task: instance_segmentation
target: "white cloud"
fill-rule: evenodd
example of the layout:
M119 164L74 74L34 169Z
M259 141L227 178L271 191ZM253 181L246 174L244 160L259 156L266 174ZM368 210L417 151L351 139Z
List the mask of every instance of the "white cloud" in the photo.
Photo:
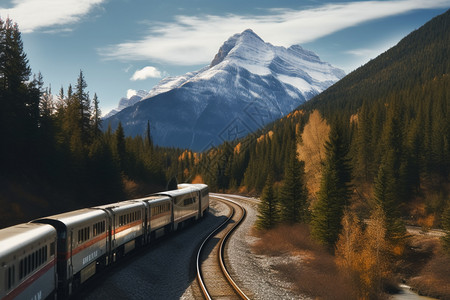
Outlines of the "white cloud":
M137 91L133 89L128 89L127 92L127 96L126 96L129 100L132 96L137 95Z
M327 4L306 10L276 9L270 10L268 15L242 15L230 14L223 16L214 15L196 16L176 16L174 23L150 23L149 34L139 40L112 45L97 51L107 59L117 59L126 61L135 60L150 60L179 65L190 65L205 64L209 62L222 43L229 37L248 28L252 29L265 40L277 45L288 46L296 44L309 42L340 30L372 20L400 14L419 9L444 8L450 6L450 0L398 0L396 1L367 1L336 4Z
M156 68L152 66L147 66L137 71L136 71L130 79L130 80L135 81L140 80L144 80L150 78L161 78L162 76L160 71Z
M3 18L10 17L14 22L18 23L21 32L25 33L29 33L39 29L71 24L78 22L95 7L106 1L107 0L13 0L11 8L4 8L0 6L0 16Z

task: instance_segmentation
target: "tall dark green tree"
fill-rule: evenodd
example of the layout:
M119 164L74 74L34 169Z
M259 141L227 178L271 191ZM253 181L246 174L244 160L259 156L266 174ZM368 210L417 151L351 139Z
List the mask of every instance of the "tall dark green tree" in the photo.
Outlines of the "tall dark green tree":
M269 229L274 227L278 224L279 220L279 215L278 202L276 198L274 192L273 183L273 177L269 171L264 189L263 189L261 197L261 201L258 207L258 214L256 224L257 228L262 229Z
M18 169L17 167L27 165L34 160L34 156L32 149L35 149L38 138L39 110L39 100L41 91L35 80L29 81L31 70L29 66L27 57L23 49L23 45L20 32L18 26L9 19L4 20L0 19L0 131L0 135L2 138L2 144L0 151L0 160L3 167L12 167Z
M120 121L115 132L115 147L114 152L116 156L117 161L118 161L122 171L126 168L126 147L124 130L122 125Z
M100 136L101 132L101 127L102 123L101 116L101 111L99 106L99 102L97 94L95 92L93 99L93 103L92 122L92 129L93 135L96 139L97 138Z
M378 175L375 182L374 195L376 206L380 208L384 215L386 226L386 238L395 243L400 241L404 236L406 232L406 229L401 217L398 204L396 200L396 194L394 177L389 173L391 168L386 166L386 161L383 161L379 169Z
M348 205L351 194L351 170L349 158L347 157L348 151L348 143L344 137L343 131L342 127L334 124L331 129L328 140L325 145L326 153L326 158L324 163L320 189L318 193L318 201L313 209L311 223L312 235L321 243L331 250L333 250L341 229L341 221L343 214L344 208Z
M305 184L305 179L304 162L298 160L296 149L294 144L287 163L286 162L284 179L279 193L280 211L280 215L281 221L290 224L304 222L307 220L308 213L307 208L307 192Z
M89 94L86 90L87 84L83 73L81 69L78 77L74 95L75 99L78 103L80 128L81 132L81 136L83 144L86 145L90 143L92 134L91 127L91 106Z

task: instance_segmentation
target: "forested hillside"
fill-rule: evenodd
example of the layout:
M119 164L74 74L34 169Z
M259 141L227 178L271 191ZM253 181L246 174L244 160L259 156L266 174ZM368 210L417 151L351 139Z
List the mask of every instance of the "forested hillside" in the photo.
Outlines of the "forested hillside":
M125 138L122 126L102 132L98 97L89 95L84 74L80 71L75 84L60 88L55 96L50 87L45 87L42 74L32 76L27 57L24 52L19 27L10 20L0 19L0 135L2 140L0 150L0 228L50 214L93 205L113 202L148 193L165 189L167 185L166 169L171 170L171 157L177 157L181 151L154 147L149 129L145 137Z
M330 132L338 128L347 152L351 174L353 204L358 206L359 212L367 218L377 190L384 189L377 197L386 197L392 200L393 215L426 223L430 226L439 226L441 213L449 202L450 138L449 108L450 104L449 88L450 84L450 12L446 12L404 38L399 44L350 74L318 96L281 120L243 139L227 143L198 157L187 153L180 158L185 171L180 177L191 180L197 173L216 190L236 190L261 193L269 173L278 187L286 180L286 167L294 148L298 153L298 158L304 161L305 183L309 192L308 201L311 210L317 200L326 158L326 150L323 145Z

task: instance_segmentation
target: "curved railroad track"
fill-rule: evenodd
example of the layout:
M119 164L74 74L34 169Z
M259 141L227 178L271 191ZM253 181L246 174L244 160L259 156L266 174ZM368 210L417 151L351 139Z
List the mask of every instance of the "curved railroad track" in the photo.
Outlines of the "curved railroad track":
M197 273L197 280L204 297L208 299L249 299L230 276L225 263L225 245L227 240L231 234L239 225L244 219L246 215L245 209L237 203L229 199L218 196L213 196L216 200L222 202L230 207L230 213L227 220L215 229L203 242L199 248L196 261Z

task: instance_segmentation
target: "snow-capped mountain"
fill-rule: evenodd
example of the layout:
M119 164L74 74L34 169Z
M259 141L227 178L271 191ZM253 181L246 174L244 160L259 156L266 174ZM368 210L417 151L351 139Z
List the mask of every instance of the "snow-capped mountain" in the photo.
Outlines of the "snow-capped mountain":
M138 90L135 94L128 98L129 97L124 97L119 100L119 102L118 107L112 110L107 114L103 118L108 118L116 114L122 110L127 107L132 106L143 99L143 98L147 97L148 93L147 91L142 90Z
M127 135L143 134L149 120L154 141L157 145L187 148L200 151L227 141L242 137L287 114L304 102L326 89L345 75L343 71L321 61L317 55L297 45L287 48L274 46L265 42L251 30L249 29L230 37L221 47L209 66L198 71L179 76L165 78L137 103L106 119L105 123L115 128L120 120Z

